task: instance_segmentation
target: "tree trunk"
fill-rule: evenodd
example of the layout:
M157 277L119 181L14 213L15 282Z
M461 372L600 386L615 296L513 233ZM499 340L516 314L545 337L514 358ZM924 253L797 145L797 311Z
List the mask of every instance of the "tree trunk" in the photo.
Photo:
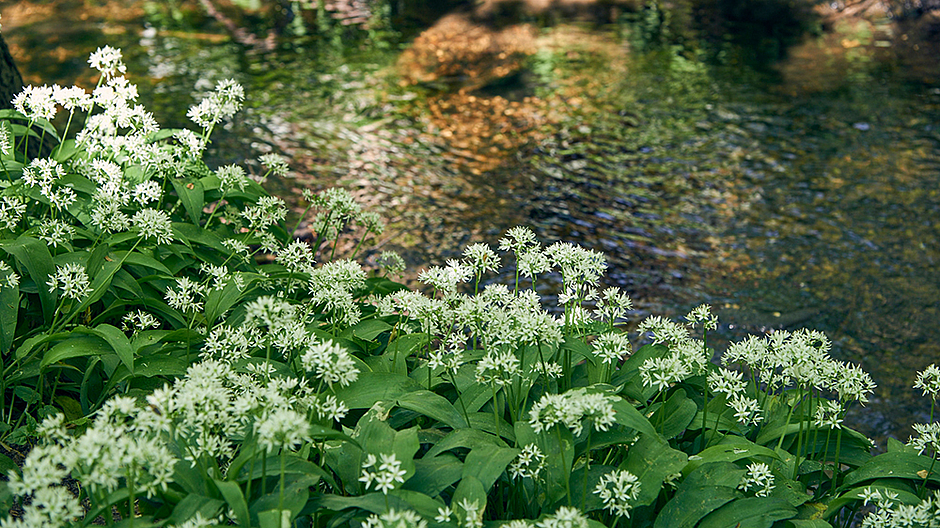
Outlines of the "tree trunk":
M12 108L11 102L14 95L20 92L23 87L23 81L6 44L0 32L0 109L7 108Z

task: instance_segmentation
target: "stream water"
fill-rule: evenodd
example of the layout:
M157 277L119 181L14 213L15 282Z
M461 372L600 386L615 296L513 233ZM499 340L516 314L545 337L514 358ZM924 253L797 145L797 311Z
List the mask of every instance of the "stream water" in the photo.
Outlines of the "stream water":
M723 322L715 346L774 328L815 328L828 332L838 359L860 363L879 382L875 400L849 417L851 424L875 439L908 438L910 423L926 421L929 403L911 389L916 370L940 359L940 281L937 277L940 231L940 84L911 80L903 69L873 65L876 37L848 33L831 46L796 50L772 77L739 66L715 68L675 52L631 53L621 36L571 25L511 34L521 60L497 81L448 91L401 73L420 63L421 54L299 45L260 54L227 41L221 31L175 32L153 30L133 9L118 21L91 17L62 28L62 14L18 18L4 9L4 34L29 82L91 84L83 59L98 45L121 46L142 96L164 126L185 126L185 108L219 79L233 77L244 84L249 95L246 111L216 136L211 152L213 163L241 162L273 150L291 157L295 178L270 183L277 194L298 197L300 188L344 185L385 215L391 226L374 249L398 249L414 268L441 263L475 240L495 243L507 227L530 224L546 243L564 239L606 252L610 261L607 283L628 289L637 303L637 319L653 313L677 318L702 301L712 304Z

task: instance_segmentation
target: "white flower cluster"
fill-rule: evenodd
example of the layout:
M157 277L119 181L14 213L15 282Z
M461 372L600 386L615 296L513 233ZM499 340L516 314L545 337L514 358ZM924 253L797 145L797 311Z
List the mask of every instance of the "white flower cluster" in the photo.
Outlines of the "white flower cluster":
M520 453L510 465L508 471L511 478L524 478L537 479L541 471L545 466L545 460L546 456L540 450L537 445L530 443L523 447Z
M922 390L924 396L929 394L935 401L940 395L940 368L935 364L931 364L922 371L918 372L913 388Z
M594 315L601 320L606 321L611 325L625 316L627 312L633 308L632 300L626 293L622 293L618 287L611 287L603 290L595 305Z
M78 198L72 187L58 185L57 181L66 175L65 168L58 162L50 158L36 158L31 161L29 165L23 168L23 181L31 187L38 187L41 195L45 197L54 208L60 211L69 207Z
M856 366L831 359L828 353L832 344L822 332L805 330L792 331L775 331L763 338L752 336L743 341L732 344L722 357L722 363L726 365L739 363L747 366L760 383L770 392L793 386L835 392L841 402L856 401L865 404L876 386L869 375Z
M14 230L22 217L26 210L26 205L22 199L14 196L4 196L0 202L0 228L10 230Z
M588 528L589 524L588 518L577 508L562 506L553 514L536 523L536 528Z
M816 427L832 429L841 429L843 420L843 407L838 401L830 400L824 400L819 403L816 409L813 423Z
M519 367L520 361L512 351L500 351L497 349L489 349L484 357L477 363L475 380L479 383L484 384L493 383L500 386L510 384L521 372Z
M75 262L70 262L61 266L57 266L55 274L49 276L47 284L50 292L54 292L58 289L63 297L78 300L84 299L92 290L89 283L89 278L83 265Z
M629 518L633 505L639 497L641 485L637 476L625 470L616 470L602 476L593 492L599 496L603 502L605 508L617 517L624 517Z
M630 353L631 349L630 343L626 334L615 332L610 332L599 335L592 343L593 353L597 357L605 364L618 364L621 359Z
M150 497L166 489L171 480L177 460L165 444L161 436L146 428L138 427L137 417L150 411L138 407L134 398L116 397L105 404L97 413L93 423L80 436L73 438L66 432L63 415L56 415L46 419L38 429L43 442L31 450L22 468L22 476L16 472L9 473L10 491L18 496L32 495L32 502L24 508L24 516L16 521L6 520L0 522L0 526L65 526L84 513L78 500L65 487L58 485L69 473L93 494L109 494L118 488L122 479L134 479L135 491Z
M409 510L404 510L400 511L393 508L379 515L374 514L367 518L365 522L361 525L361 528L427 528L428 524L416 512Z
M690 313L685 316L689 326L693 328L701 324L704 330L716 330L718 326L718 319L716 315L712 314L710 305L703 304L693 309Z
M210 130L221 121L231 118L241 107L245 97L244 90L242 86L232 79L227 79L218 82L214 91L209 94L198 103L190 108L187 113L188 117L205 130Z
M933 457L940 458L940 422L934 422L927 424L913 424L912 427L918 435L910 437L907 445L916 449L921 456L925 452L933 452Z
M737 488L745 492L750 492L754 491L754 496L759 497L764 497L769 496L770 492L774 489L774 476L767 464L756 462L747 466L747 471L743 476Z
M308 289L311 303L322 305L326 311L330 313L330 322L348 327L357 324L361 317L361 311L358 304L354 300L354 294L365 286L367 276L359 263L348 259L330 262L309 271Z
M546 431L557 424L561 424L569 428L576 436L581 434L583 430L583 420L590 419L595 430L605 431L615 422L615 412L612 405L612 398L600 393L589 393L582 389L575 389L563 394L545 394L530 410L530 424L537 433Z
M358 379L359 370L349 353L344 347L327 340L323 342L311 344L301 358L301 363L304 369L315 374L319 378L330 386L337 382L341 386L346 386Z
M918 504L914 505L901 504L897 494L887 490L874 490L866 487L862 494L865 506L874 501L877 506L877 510L869 514L862 520L861 528L932 528L940 525L940 491L936 491Z
M375 455L370 453L362 465L362 474L358 481L364 482L364 488L367 490L374 485L375 489L386 495L395 488L396 482L401 483L405 482L406 471L401 468L401 461L399 461L394 453L390 454L380 453L378 460Z

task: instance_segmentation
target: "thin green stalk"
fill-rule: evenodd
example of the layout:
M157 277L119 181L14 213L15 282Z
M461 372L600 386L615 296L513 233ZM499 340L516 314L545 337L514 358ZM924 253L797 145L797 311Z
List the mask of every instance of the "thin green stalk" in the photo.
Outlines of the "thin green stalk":
M462 395L462 391L460 391L457 385L454 373L449 371L445 368L445 372L449 373L451 378L451 382L457 394L460 405L466 421L469 427L470 421L469 417Z
M360 238L350 258L350 259L354 259L358 253L362 245L368 236L372 231L371 225L366 231Z
M792 479L796 480L799 472L799 468L801 460L801 454L803 443L803 434L805 418L805 414L801 408L799 419L799 429L797 439L796 457ZM802 406L804 397L803 393L804 389L802 382L799 386L799 396L797 402L797 404Z
M128 508L129 524L131 528L133 528L136 515L135 514L134 503L135 489L134 491L135 484L133 476L133 467L129 467L126 474L128 490Z
M253 480L254 480L253 475L255 467L256 458L257 452L257 442L255 442L252 448L252 454L250 460L250 468L246 490L245 497L247 501L251 502L251 491Z
M491 382L491 387L493 395L493 411L495 423L495 427L497 438L501 438L500 429L500 420L498 410L498 400L497 393L494 382Z
M74 115L74 109L70 111L66 126L63 132L62 136L56 156L57 157L60 155L69 129L70 128L70 124Z
M569 507L572 506L572 501L570 485L570 476L571 472L569 468L569 470L564 471L565 488L566 490L567 504ZM560 426L556 424L555 426L559 444L560 455L562 458L564 464L564 446L561 434L561 430Z
M836 434L836 449L835 453L833 471L830 492L834 492L837 487L838 483L838 478L840 470L840 460L841 442L842 438L841 429L839 429Z
M591 453L591 445L593 430L593 425L589 428L587 442L585 452L586 462L583 483L581 502L581 507L582 511L585 510L588 485L588 480L590 467Z
M283 507L285 490L286 457L286 450L282 445L280 456L280 476L279 483L280 487L279 496L278 510L279 512L283 511Z

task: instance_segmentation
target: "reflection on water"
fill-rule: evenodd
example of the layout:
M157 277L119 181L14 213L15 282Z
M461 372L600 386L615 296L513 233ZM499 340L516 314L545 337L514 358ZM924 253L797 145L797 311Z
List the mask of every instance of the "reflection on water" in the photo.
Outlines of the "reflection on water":
M29 82L89 83L83 65L88 52L105 43L123 47L143 98L165 126L185 126L185 108L218 79L235 77L250 95L243 113L215 137L210 156L218 163L242 162L272 150L290 156L296 178L271 183L279 193L298 199L300 188L344 185L386 215L392 225L376 249L400 249L414 268L440 262L473 241L495 242L505 228L530 223L546 242L569 239L605 252L610 260L609 282L630 290L642 314L680 315L699 302L713 303L724 324L718 339L725 342L768 329L808 327L825 330L834 341L833 356L862 364L879 383L878 398L851 420L872 437L906 436L909 423L926 420L926 404L910 389L915 371L940 358L936 337L940 332L940 285L934 273L940 250L940 92L924 84L905 85L884 57L884 28L848 24L793 51L776 84L744 81L755 77L742 70L715 74L697 60L667 51L632 57L623 41L612 33L563 25L540 33L528 29L455 31L467 22L454 18L420 37L410 53L329 51L296 48L253 54L212 32L181 34L147 29L135 14L104 24L75 24L69 47L53 45L51 61L37 42L61 26L52 13L32 23L13 22L4 8L4 33ZM437 58L457 60L469 49L478 72L463 78Z

